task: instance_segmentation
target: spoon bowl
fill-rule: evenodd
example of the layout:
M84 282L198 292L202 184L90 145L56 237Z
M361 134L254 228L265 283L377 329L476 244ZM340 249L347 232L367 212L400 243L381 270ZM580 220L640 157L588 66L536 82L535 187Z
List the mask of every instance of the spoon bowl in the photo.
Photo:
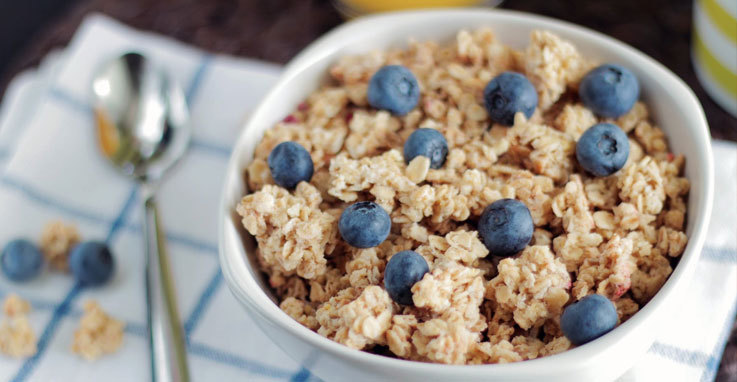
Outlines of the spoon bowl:
M188 123L189 115L184 95L180 87L172 81L163 69L157 67L139 53L127 53L102 66L93 80L92 87L95 98L95 115L100 148L102 152L116 168L126 176L131 177L142 183L160 180L164 173L182 157L189 144L191 133Z
M93 79L94 109L100 150L113 166L124 175L138 183L142 192L143 225L146 247L146 296L152 381L189 381L185 343L176 303L175 292L163 232L154 196L160 182L166 173L185 153L191 137L188 112L185 98L179 86L165 72L138 53L127 53L103 65Z

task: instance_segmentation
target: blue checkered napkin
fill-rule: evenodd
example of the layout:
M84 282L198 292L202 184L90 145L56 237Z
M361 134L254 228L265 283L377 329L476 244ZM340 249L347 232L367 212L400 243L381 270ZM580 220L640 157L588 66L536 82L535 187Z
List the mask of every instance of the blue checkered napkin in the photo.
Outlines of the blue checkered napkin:
M130 30L102 16L88 17L70 45L62 54L47 60L37 72L22 75L8 91L0 122L0 245L20 235L37 240L44 223L54 218L76 223L84 238L106 240L114 251L118 267L113 280L102 288L91 290L76 289L70 276L47 272L29 283L15 284L0 276L0 297L13 291L32 302L31 324L39 337L37 356L19 361L0 356L0 380L37 381L100 381L144 381L148 379L148 351L146 341L142 244L140 228L139 194L133 185L115 174L97 152L88 89L91 74L101 62L128 49L143 51L164 67L183 85L190 103L194 135L192 150L160 189L160 205L178 292L180 313L186 331L191 371L195 381L222 380L274 381L307 380L312 377L260 333L228 291L219 269L216 244L217 204L231 144L239 132L243 118L275 80L279 67L252 61L209 55L166 39ZM94 298L113 316L127 322L123 348L115 354L90 364L70 352L70 347L84 301Z
M114 250L119 267L112 282L99 290L76 290L70 277L48 272L29 284L13 284L0 277L0 296L14 291L32 302L34 309L30 319L39 336L38 355L25 361L0 358L0 379L44 381L99 381L102 374L106 381L138 381L147 379L147 352L144 321L143 258L136 190L104 164L96 151L87 90L90 75L98 63L129 48L143 51L169 69L185 88L192 110L195 140L191 152L161 189L161 206L179 298L179 307L187 335L193 380L303 381L317 379L290 359L258 330L224 286L216 256L217 203L230 145L238 133L244 113L253 107L278 74L278 68L267 64L208 55L163 38L133 31L99 15L86 20L69 48L43 64L38 73L22 76L8 91L0 117L0 244L18 236L37 237L44 222L58 218L76 223L86 238L107 239ZM714 148L717 185L715 215L692 286L682 300L682 309L664 327L659 338L639 364L622 377L621 381L712 381L737 305L737 243L734 230L737 225L737 146L719 141ZM96 298L108 312L127 323L125 343L118 353L89 364L70 352L73 332L85 299Z

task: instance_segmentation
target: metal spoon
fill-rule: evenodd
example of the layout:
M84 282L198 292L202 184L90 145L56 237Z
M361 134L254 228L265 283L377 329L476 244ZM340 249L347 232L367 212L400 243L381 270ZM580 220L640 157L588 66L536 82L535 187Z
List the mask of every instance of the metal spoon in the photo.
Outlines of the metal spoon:
M94 108L101 151L120 172L139 183L142 194L144 213L143 223L146 245L146 284L149 332L150 338L152 380L157 382L180 381L189 381L184 337L177 311L175 295L164 238L160 225L154 195L163 176L184 154L188 146L191 135L187 105L182 91L161 69L156 67L143 56L137 53L127 53L103 66L93 79L92 85L95 101Z

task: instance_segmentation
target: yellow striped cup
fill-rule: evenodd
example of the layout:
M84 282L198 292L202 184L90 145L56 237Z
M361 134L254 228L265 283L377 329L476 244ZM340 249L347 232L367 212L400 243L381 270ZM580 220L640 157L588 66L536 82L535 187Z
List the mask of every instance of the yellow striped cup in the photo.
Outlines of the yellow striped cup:
M706 90L715 101L731 114L737 117L737 0L695 0L694 4L692 44L692 59L697 76Z

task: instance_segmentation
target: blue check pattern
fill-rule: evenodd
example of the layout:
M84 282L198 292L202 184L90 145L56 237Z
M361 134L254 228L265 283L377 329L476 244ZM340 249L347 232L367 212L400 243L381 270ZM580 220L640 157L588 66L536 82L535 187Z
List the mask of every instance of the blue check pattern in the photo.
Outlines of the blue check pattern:
M193 340L192 335L200 323L214 296L223 286L223 276L218 266L199 296L190 314L183 318L183 323L188 353L193 357L201 357L217 363L242 370L246 375L252 374L277 380L299 381L318 380L303 367L295 370L283 369ZM103 224L109 226L105 242L112 243L122 230L140 234L141 224L130 219L132 208L138 204L138 188L132 186L126 198L121 204L117 215L111 222L93 211L81 210L48 196L44 192L9 175L3 174L0 178L0 187L22 194L28 202L53 211L68 221L86 221L93 224ZM27 380L46 353L49 344L57 333L61 321L68 318L77 319L83 314L80 310L72 308L72 303L79 297L83 287L74 284L60 301L50 301L25 297L29 300L34 310L44 310L51 311L51 317L39 336L36 354L25 361L11 380L19 382ZM174 232L168 231L165 236L170 243L190 248L211 258L213 262L217 262L217 245L214 238L210 241L202 241ZM61 89L53 87L46 98L51 102L56 102L72 113L92 114L91 106ZM212 56L204 55L186 90L186 96L190 105L196 106L196 99L200 85L208 70L212 61ZM200 151L220 160L224 166L232 148L204 141L196 140L191 143L191 150ZM141 337L147 336L146 322L126 322L126 334ZM5 148L0 154L0 164L12 155ZM19 291L7 290L0 290L0 296Z

